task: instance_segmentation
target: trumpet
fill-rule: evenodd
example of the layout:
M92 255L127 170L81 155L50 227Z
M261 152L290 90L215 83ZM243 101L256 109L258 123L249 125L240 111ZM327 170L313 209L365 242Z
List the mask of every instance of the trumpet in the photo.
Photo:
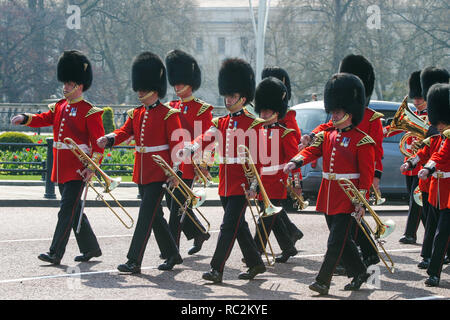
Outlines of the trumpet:
M70 149L85 166L92 165L97 173L103 178L103 183L95 174L95 176L102 187L104 188L103 193L108 193L115 203L119 206L130 221L130 224L125 223L124 219L120 217L118 213L113 209L105 199L103 195L95 188L91 181L88 181L86 188L82 205L82 210L85 204L88 187L90 187L97 195L96 200L102 200L105 204L116 217L127 229L131 229L134 224L134 220L131 216L120 203L111 193L121 182L121 178L110 178L83 150L75 143L73 139L67 137L64 139L64 143L69 146ZM79 233L81 224L81 220L83 213L81 209L77 230L77 233Z
M294 203L293 207L297 209L297 211L300 211L306 209L309 205L309 201L305 201L302 195L299 195L296 193L292 184L292 178L288 177L286 181L286 183L284 183L283 179L280 179L280 181L284 186L287 190L290 196L294 201Z
M395 115L391 122L390 127L388 133L393 131L400 130L406 131L399 143L399 148L402 154L408 157L414 156L412 153L407 151L405 145L407 139L411 137L415 137L422 141L426 136L426 134L430 126L421 118L412 111L409 107L407 102L408 96L406 96L402 102Z
M245 176L250 184L254 177L257 181L263 201L264 207L263 214L258 210L259 219L271 216L280 212L283 208L279 207L275 207L270 201L265 190L247 146L239 145L237 150L238 156L241 160ZM275 256L265 225L264 221L261 221L261 225L263 230L265 239L269 247L272 259L269 258L262 234L257 225L256 216L253 210L250 198L244 184L241 184L242 187L247 200L256 229L260 243L269 266L273 266L275 263ZM255 207L258 207L255 199Z
M339 185L353 203L362 205L372 216L376 223L376 227L375 231L369 226L364 218L360 220L356 219L354 212L352 215L361 229L372 245L379 257L383 262L390 273L394 273L395 268L394 266L394 262L386 251L383 245L384 241L383 239L389 236L395 229L395 223L391 220L387 220L384 224L379 217L371 207L365 198L350 180L341 177L338 181ZM372 241L372 239L362 224L363 223L366 225L369 231L374 237L376 244ZM381 248L390 263L390 267L385 258L380 253L377 245Z
M198 208L203 204L206 199L206 190L202 190L195 192L184 182L170 166L161 156L157 155L152 155L153 161L163 170L167 177L173 177L177 180L178 186L172 188L172 189L165 184L163 186L168 192L171 196L178 204L182 213L181 221L183 221L186 215L191 219L194 224L202 233L207 234L210 229L210 224L206 217L202 214ZM207 225L207 229L204 229L189 212L188 209L196 210L199 215L200 215ZM174 193L176 188L179 191L185 199L184 203L181 203L180 199L177 198Z

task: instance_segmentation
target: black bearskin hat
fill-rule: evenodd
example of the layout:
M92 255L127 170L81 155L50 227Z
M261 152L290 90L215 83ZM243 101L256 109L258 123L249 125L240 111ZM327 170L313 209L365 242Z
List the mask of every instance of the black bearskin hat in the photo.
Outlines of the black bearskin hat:
M280 67L275 66L273 67L267 67L263 69L262 74L262 79L266 78L271 76L281 80L286 87L287 91L287 99L290 100L291 96L291 88L290 79L288 73L284 69Z
M158 98L162 98L166 95L167 87L167 79L165 66L159 56L150 52L144 52L136 56L132 64L132 87L135 92L140 91L158 91Z
M422 98L422 91L420 79L420 76L421 70L412 72L410 76L408 81L409 89L408 97L412 99L417 98Z
M433 84L440 83L449 83L449 73L446 69L442 68L438 68L433 66L429 66L422 70L421 75L420 73L420 78L422 90L422 94L425 100L426 101L427 101L427 97L428 91Z
M365 108L365 91L364 86L360 78L352 74L344 73L333 74L331 78L326 84L324 91L324 103L326 112L331 113L332 111L341 109L352 115L352 123L355 127L362 121Z
M450 125L450 85L442 83L437 83L432 85L428 92L427 105L428 116L430 123L435 127L439 121Z
M279 113L278 119L282 119L285 115L287 111L288 107L288 101L287 97L288 95L286 86L284 85L282 81L274 77L267 77L262 80L258 85L255 92L255 112L259 114L263 110L269 109Z
M341 61L339 69L339 73L348 73L353 74L359 77L363 83L365 90L366 97L365 100L365 106L368 106L374 88L375 78L374 70L372 65L363 55L359 55L349 54Z
M168 80L171 86L174 86L178 84L183 84L192 86L192 91L196 91L200 87L201 83L201 71L194 57L187 53L180 50L176 49L169 52L166 57L165 61L167 70Z
M246 104L250 103L254 99L255 89L255 77L253 69L249 63L239 58L230 58L223 61L222 65L219 71L218 81L219 87L219 93L223 96L237 93L246 98Z
M58 81L63 82L74 82L77 84L83 84L83 92L89 89L91 85L93 77L91 64L87 57L81 52L76 50L69 50L71 51L66 51L61 55L57 64L57 77Z

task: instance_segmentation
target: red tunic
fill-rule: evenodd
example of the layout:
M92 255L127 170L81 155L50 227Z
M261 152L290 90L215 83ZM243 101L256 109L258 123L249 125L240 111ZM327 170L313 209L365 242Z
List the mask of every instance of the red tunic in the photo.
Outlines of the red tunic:
M292 109L288 109L288 110L284 118L279 120L278 122L283 126L289 129L294 129L295 131L294 135L296 139L297 145L300 144L301 136L301 131L298 125L296 118L296 111Z
M49 105L49 111L39 114L27 114L29 118L25 125L32 127L38 127L53 126L53 134L54 138L53 151L53 164L51 180L61 184L73 180L81 180L83 179L77 171L82 171L85 167L73 152L67 146L64 142L64 138L69 137L73 139L85 152L89 149L88 155L90 156L95 152L103 154L103 150L97 146L96 140L105 134L101 116L103 112L103 109L98 108L83 100L69 105L66 99L62 99L56 103Z
M241 111L218 118L214 118L212 121L213 126L202 135L198 137L194 140L194 150L200 149L203 150L211 146L212 143L216 143L220 163L219 168L219 195L225 197L237 195L245 195L242 186L243 183L248 191L248 182L246 177L237 151L238 145L243 144L249 148L258 171L260 167L260 163L258 159L259 141L259 130L264 122L264 120L256 117L245 109Z
M375 144L375 170L381 174L383 170L382 160L384 153L382 144L384 135L381 120L382 114L377 112L370 108L366 107L363 118L361 123L356 127L361 130L370 136L374 140ZM333 127L331 119L328 123L322 124L315 128L312 132L315 133L326 130L328 128Z
M181 128L179 117L179 110L164 105L160 103L148 108L141 106L128 111L129 116L123 126L113 132L115 138L114 145L118 145L133 135L136 142L135 160L133 174L133 182L140 184L146 184L154 182L162 182L168 180L163 171L153 160L152 155L160 155L169 165L173 166L172 159L176 159L176 153L178 149L183 147L181 136L177 134ZM172 133L174 135L172 140Z
M352 213L355 207L338 184L338 178L346 178L352 181L356 188L368 191L371 186L373 181L374 163L374 142L372 138L360 130L356 128L346 131L339 131L331 128L317 134L315 141L312 145L302 150L295 158L295 160L303 160L303 165L311 162L323 156L323 177L317 200L316 210L331 215L343 213ZM368 197L369 192L366 192L366 197Z
M193 97L185 101L179 100L171 101L170 106L181 111L179 115L182 128L187 130L184 141L190 144L190 142L205 132L211 125L213 107L199 99ZM182 163L179 169L183 172L182 179L194 179L195 174L193 165L190 163Z
M278 122L266 128L261 128L262 136L264 143L260 144L264 146L260 152L260 160L262 158L261 179L269 199L286 199L287 195L287 190L280 180L281 178L285 184L288 177L283 171L284 166L298 153L298 147L296 135L296 131L293 129L288 129L282 126ZM301 180L301 174L300 167L293 172L299 174ZM261 194L258 200L262 200ZM264 159L268 159L270 161L264 161Z
M438 151L434 152L425 167L434 166L436 170L432 175L431 179L429 195L429 203L440 210L450 208L449 204L450 190L450 128L443 133L444 138L441 138Z

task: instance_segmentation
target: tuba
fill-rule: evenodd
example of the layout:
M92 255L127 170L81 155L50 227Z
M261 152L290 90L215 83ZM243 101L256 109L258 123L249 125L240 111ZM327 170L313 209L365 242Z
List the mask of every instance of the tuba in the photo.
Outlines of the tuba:
M130 221L130 224L125 223L123 219L119 215L108 203L105 199L103 195L95 188L91 181L88 181L84 194L84 198L82 204L82 209L80 212L80 216L76 232L79 233L81 225L81 221L88 188L89 186L97 195L97 200L102 200L105 204L110 210L117 218L127 229L131 229L134 225L134 221L130 214L129 214L116 198L112 195L111 191L117 187L121 183L121 178L110 178L83 150L75 143L73 139L67 137L64 138L64 142L77 157L85 166L91 165L94 167L95 171L103 180L103 183L95 174L95 176L102 187L104 188L103 193L108 193L110 196L122 210L127 217ZM81 176L81 173L78 169L78 171Z
M365 198L350 180L341 177L338 181L340 187L346 194L353 204L359 204L365 207L365 208L372 216L376 223L375 231L368 225L364 218L361 218L361 221L355 218L358 225L374 248L380 258L383 262L390 273L394 273L394 262L386 251L383 246L384 240L382 240L390 235L395 230L395 221L389 220L383 223L379 217L371 207ZM380 247L390 262L390 266L387 264L386 259L383 258L378 249L376 243ZM362 224L366 225L369 231L374 237L376 245ZM356 213L351 213L354 218Z
M177 180L178 186L172 188L172 189L165 184L163 186L171 196L178 204L182 213L181 223L186 215L191 219L194 224L202 233L207 234L210 229L210 224L206 217L202 214L198 208L203 204L206 199L206 191L205 189L195 192L184 182L163 158L159 155L152 155L153 160L164 172L167 177L173 177ZM193 216L188 212L188 209L196 210L197 212L203 219L208 226L206 230L201 227ZM176 197L174 193L176 188L186 200L181 204L181 200Z
M292 183L292 178L288 176L286 183L284 183L283 179L280 179L280 181L284 186L287 190L287 191L290 196L294 201L294 203L293 207L297 209L297 211L300 211L306 209L309 205L309 201L305 201L302 195L298 195L294 190Z
M402 102L395 115L390 125L389 133L397 130L401 130L406 132L402 138L399 143L399 148L403 155L410 158L413 154L407 151L405 145L406 142L409 137L415 137L419 139L419 140L423 140L426 136L429 126L426 122L412 111L409 107L407 102L408 96L406 96Z

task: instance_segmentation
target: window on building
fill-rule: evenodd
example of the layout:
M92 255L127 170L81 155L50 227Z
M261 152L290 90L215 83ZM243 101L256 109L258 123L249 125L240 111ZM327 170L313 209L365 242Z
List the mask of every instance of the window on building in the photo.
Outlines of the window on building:
M203 38L201 37L197 37L196 40L196 52L199 53L203 52Z
M224 54L225 52L225 38L223 37L219 37L218 40L218 53L220 54Z

